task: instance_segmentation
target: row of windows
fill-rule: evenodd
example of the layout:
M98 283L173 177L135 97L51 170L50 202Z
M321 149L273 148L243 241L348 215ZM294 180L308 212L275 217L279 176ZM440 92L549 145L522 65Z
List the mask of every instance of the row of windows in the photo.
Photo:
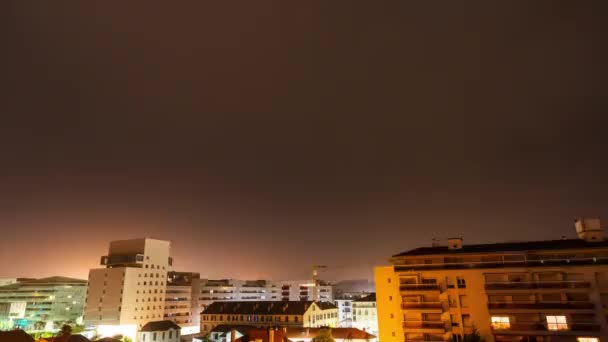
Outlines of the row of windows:
M163 289L154 289L154 293L157 293L158 290L158 293L163 293ZM152 289L149 289L148 292L150 294L152 293ZM136 293L139 294L140 292L140 290L137 290ZM142 290L142 293L146 294L145 290Z
M226 315L226 321L234 321L265 322L290 322L289 316L267 315L269 316L263 315L239 315L241 316L233 315L234 316ZM203 315L202 318L203 321L224 321L224 316L222 315L216 316L218 315ZM299 316L293 316L293 322L299 322Z
M143 284L145 286L147 285L152 286L156 285L157 286L159 285L159 281L155 281L154 284L151 280L150 282L144 281ZM160 284L162 286L164 286L164 281L161 281ZM141 285L140 281L139 283L138 281L137 285Z
M158 332L154 332L153 331L151 340L154 341L156 341L158 336L157 333ZM168 338L171 339L173 338L173 330L170 330L168 333ZM165 340L167 332L162 332L161 335L161 340ZM146 336L149 334L145 333L143 333L141 334L142 338L142 341L146 341ZM177 338L179 337L179 333L177 330L175 333Z
M149 264L151 265L145 264L144 267L146 268L150 268L154 269L156 265L156 269L161 269L161 266L159 265ZM165 270L165 266L162 266L162 269Z
M562 315L548 315L545 317L547 325L547 329L555 331L558 330L568 330L569 328L568 322L566 316ZM499 329L503 330L511 328L510 316L491 316L491 325L493 329Z
M319 320L331 318L335 318L338 316L337 312L330 312L332 313L328 313L313 315L308 317L309 323L311 320L311 316L313 320Z
M159 278L161 277L160 273L150 273L150 277L152 278L157 277L155 278ZM144 273L143 277L147 278L148 277L148 273ZM140 275L139 273L139 277L142 277L141 273Z

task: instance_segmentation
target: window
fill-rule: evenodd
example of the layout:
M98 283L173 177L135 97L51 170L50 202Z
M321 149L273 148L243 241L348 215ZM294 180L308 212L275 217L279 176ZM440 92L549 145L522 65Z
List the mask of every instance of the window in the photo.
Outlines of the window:
M599 339L596 337L578 337L577 340L577 342L599 342Z
M568 328L567 319L566 321L566 316L546 316L548 330L567 330Z
M146 335L148 334L143 333L142 336L142 341L145 341L146 339Z
M155 332L153 332L152 339L154 341L156 341L157 337L157 333Z
M170 330L169 333L169 338L171 339L173 336L173 330Z
M508 329L510 328L510 324L509 317L507 316L492 316L491 319L491 325L493 329Z
M389 296L389 301L392 301L392 296Z
M391 278L388 278L388 283L391 283Z
M466 284L465 279L461 277L457 277L457 284L458 288L466 288Z
M162 338L164 341L165 337L165 332L162 332Z

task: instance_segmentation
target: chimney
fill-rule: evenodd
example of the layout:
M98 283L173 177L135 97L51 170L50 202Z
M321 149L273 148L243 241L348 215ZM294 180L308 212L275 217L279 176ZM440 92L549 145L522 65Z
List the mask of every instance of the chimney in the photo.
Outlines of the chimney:
M236 330L237 329L233 328L231 330L231 342L234 342L236 339Z
M269 338L269 342L274 342L274 329L272 328L270 328L268 332Z
M449 238L448 241L448 249L451 250L458 250L463 248L463 239L460 237L456 238Z
M598 218L575 218L575 228L579 239L584 240L588 242L599 242L604 240L603 229L601 228L600 219Z

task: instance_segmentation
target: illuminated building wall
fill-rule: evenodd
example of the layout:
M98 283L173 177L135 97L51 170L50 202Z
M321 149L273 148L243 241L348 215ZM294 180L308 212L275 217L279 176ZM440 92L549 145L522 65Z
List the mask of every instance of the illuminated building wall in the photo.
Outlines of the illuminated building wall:
M199 304L202 309L216 301L313 301L313 280L285 280L281 281L263 280L246 280L226 279L216 280L202 279L200 286ZM320 280L317 296L317 301L322 302L333 302L332 288L331 284Z
M579 238L548 241L463 245L462 239L449 239L447 246L421 247L391 257L392 266L376 268L376 283L380 341L445 341L458 340L476 328L485 341L564 341L595 342L608 337L607 315L608 299L608 241L603 240L602 231L597 220L577 220L576 225Z
M0 314L1 326L18 326L27 330L41 329L45 327L59 326L64 322L77 322L82 316L87 284L85 280L62 277L51 277L38 279L22 279L9 285L0 286L0 304L4 308L5 314Z
M86 326L103 326L107 331L109 326L134 326L138 329L148 322L162 320L164 316L165 294L167 287L167 274L172 268L172 261L170 257L170 242L146 238L144 239L125 240L111 242L108 255L103 257L101 263L106 268L92 269L89 274L89 286L84 317Z

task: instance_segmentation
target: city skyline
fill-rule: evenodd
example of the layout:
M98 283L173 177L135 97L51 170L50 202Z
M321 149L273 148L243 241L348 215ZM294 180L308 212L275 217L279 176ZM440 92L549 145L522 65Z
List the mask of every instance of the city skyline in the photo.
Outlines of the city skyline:
M440 239L462 236L466 244L519 240L544 240L570 236L574 216L608 217L606 140L607 56L602 2L540 3L399 3L371 6L363 2L210 4L199 3L188 6L77 3L72 6L11 1L0 18L6 24L0 63L6 67L0 80L0 232L0 277L64 275L81 278L100 261L109 241L149 236L172 241L179 267L212 278L304 279L314 264L331 266L319 276L331 279L372 278L373 266L386 263L387 256Z

